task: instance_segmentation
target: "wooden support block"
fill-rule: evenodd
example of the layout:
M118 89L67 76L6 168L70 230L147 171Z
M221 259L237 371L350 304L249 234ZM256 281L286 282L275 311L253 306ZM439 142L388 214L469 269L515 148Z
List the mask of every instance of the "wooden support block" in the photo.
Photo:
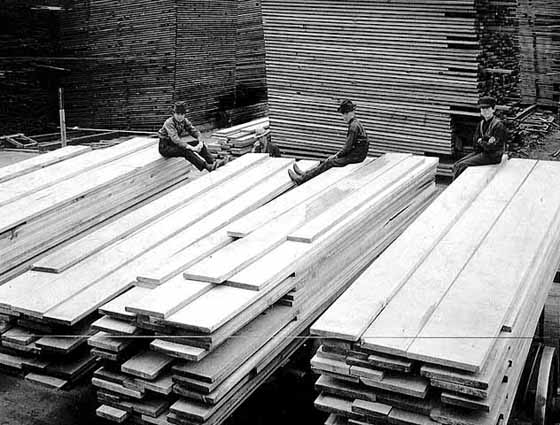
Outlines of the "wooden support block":
M118 423L122 423L129 417L129 413L123 410L118 409L110 406L105 405L101 405L100 407L96 409L96 415L104 419L110 420L110 421Z
M338 375L351 376L351 367L345 363L334 360L322 358L315 356L311 360L311 366L315 369L322 371L335 373Z
M64 388L68 383L68 381L54 377L50 376L33 373L26 374L25 379L29 381L48 388L55 389L59 390Z

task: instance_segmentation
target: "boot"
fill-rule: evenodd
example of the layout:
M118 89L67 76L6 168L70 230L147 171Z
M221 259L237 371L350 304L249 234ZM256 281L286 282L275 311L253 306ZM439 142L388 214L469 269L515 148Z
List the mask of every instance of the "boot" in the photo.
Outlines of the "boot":
M301 176L305 174L304 173L299 167L297 163L295 163L294 162L293 169L297 174Z
M288 173L291 180L297 185L301 185L304 181L303 177L299 175L294 171L290 169L288 169Z

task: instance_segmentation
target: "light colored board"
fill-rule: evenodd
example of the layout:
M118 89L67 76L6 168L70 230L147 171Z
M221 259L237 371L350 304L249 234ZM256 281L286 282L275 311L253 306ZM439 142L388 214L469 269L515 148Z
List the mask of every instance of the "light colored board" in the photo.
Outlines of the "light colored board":
M5 353L0 352L0 365L10 367L10 368L21 369L23 368L23 360L21 357Z
M373 380L382 380L384 377L384 373L383 371L357 366L350 366L350 375Z
M36 346L46 351L64 353L66 354L71 352L86 343L88 337L93 332L89 330L79 335L69 336L65 337L59 336L48 336L42 337L35 342Z
M368 357L368 362L377 367L384 369L397 371L402 372L410 372L412 368L412 362L408 360L404 359L394 358L376 354L370 354Z
M346 400L340 398L334 397L328 395L320 394L314 402L314 406L318 409L325 412L329 413L340 414L352 418L358 418L362 415L355 414L352 410L352 401Z
M28 314L40 316L104 277L119 267L129 262L156 245L192 225L212 211L218 208L245 191L254 184L254 179L258 177L262 179L262 174L276 173L294 160L275 160L269 159L251 168L237 179L233 179L221 185L166 215L141 231L104 250L97 254L90 257L78 267L73 268L63 275L53 280L44 278L45 282L40 285L33 285L36 291L49 291L49 297L37 297L18 299L16 310L24 311ZM101 261L104 265L103 270L105 274L101 276L98 272ZM67 285L68 280L73 281L72 285ZM136 275L131 275L130 280Z
M513 297L535 259L550 247L541 244L558 229L554 226L560 207L560 194L556 195L552 187L556 178L560 178L560 168L551 163L541 161L537 165L481 246L410 347L406 355L412 358L436 360L438 364L448 365L473 372L480 371L493 344L492 338L499 334ZM490 273L483 272L488 261L495 265ZM518 258L510 254L522 250L529 254Z
M399 424L406 425L435 425L439 423L423 415L416 413L409 412L404 410L398 409L393 408L389 414L389 420Z
M360 378L360 381L365 385L384 390L418 398L425 398L429 387L429 381L424 378L415 376L405 376L407 375L399 376L388 373L380 380L376 380L365 378Z
M97 230L54 252L35 263L32 269L60 273L82 260L132 233L151 221L157 219L175 208L192 200L203 192L208 191L227 180L235 177L247 169L265 160L265 156L258 154L250 154L233 161L213 172L197 177L196 181L183 186Z
M12 164L0 168L0 184L8 180L9 180L31 172L74 157L82 154L91 150L90 146L74 145L58 149Z
M189 362L175 365L173 371L182 373L181 375L213 383L220 382L232 373L243 362L271 339L294 318L294 313L290 308L278 306L272 308L252 321L201 361L196 363Z
M98 332L89 338L88 339L88 345L95 347L99 349L109 351L115 353L119 353L126 349L134 342L133 339L127 338L122 338L111 336L111 334L104 332Z
M366 159L365 163L349 165L341 168L336 168L329 170L322 175L320 179L313 179L305 184L293 190L281 200L271 202L265 206L230 225L227 229L229 235L233 237L244 237L265 224L299 204L319 194L338 181L343 178L350 175L359 169L367 165L372 160Z
M58 390L64 388L68 383L68 381L54 377L50 376L33 373L29 373L25 375L25 379L36 384L49 388Z
M150 348L155 351L162 353L175 358L192 361L201 361L208 353L208 351L201 348L195 347L160 339L156 339L150 343Z
M104 316L91 324L92 328L96 330L101 331L117 336L130 336L138 334L141 330L133 324L112 318L108 316Z
M356 400L356 399L375 402L377 399L376 391L361 384L356 384L325 375L320 375L315 384L315 389L327 395L349 399Z
M520 161L511 163L500 172L496 176L480 194L449 231L438 243L395 295L362 336L361 344L365 349L391 354L404 355L412 342L428 320L432 311L439 303L478 248L501 215L536 163ZM453 256L448 255L453 252Z
M313 334L326 337L333 337L353 341L357 341L384 307L452 226L479 193L494 176L498 170L498 166L473 168L468 169L429 206L415 222L406 229L398 239L379 256L376 260L328 310L311 328Z
M39 338L34 332L24 328L20 327L12 327L3 333L1 337L2 341L10 342L14 344L27 345L31 343Z
M96 415L104 419L109 420L113 422L120 423L124 422L129 416L129 413L123 410L119 409L106 405L102 405L96 409Z
M131 154L147 149L153 149L157 141L153 139L147 139L135 138L112 147L105 149L94 150L74 158L54 164L46 168L40 169L20 177L15 178L1 184L0 187L6 193L0 193L0 207L6 205L44 188L55 185L57 183L105 165Z
M92 382L93 386L109 391L119 394L137 399L141 399L144 397L144 393L140 391L127 388L121 385L101 379L93 377Z
M136 379L136 383L137 382L142 385L145 390L148 390L158 394L167 395L171 394L173 389L173 385L174 385L171 373L164 373L152 381L142 380Z
M121 365L121 371L142 378L150 380L156 379L161 372L173 362L173 359L163 354L150 351L146 351L136 355Z
M200 296L212 289L213 285L208 283L186 280L181 274L152 290L147 290L145 296L132 301L126 304L126 310L133 313L165 319Z
M136 314L130 312L126 310L126 306L138 300L143 298L151 292L150 289L139 287L134 287L99 308L99 312L104 315L123 320L135 320Z
M320 371L331 372L340 375L350 376L350 366L343 362L338 361L330 359L326 359L315 356L311 359L311 366L315 369Z
M246 266L260 258L283 242L289 233L320 214L327 208L344 199L357 189L369 182L375 181L377 177L391 168L392 162L386 163L380 160L380 162L375 161L358 170L355 174L341 180L319 196L300 204L269 222L249 235L232 243L205 259L188 268L184 273L187 278L221 284ZM317 176L319 180L323 176Z
M384 193L396 190L393 186L397 184L406 186L405 176L413 180L415 170L420 167L426 162L432 162L436 167L437 163L437 159L432 158L428 159L415 156L411 156L396 164L375 180L375 184L366 184L361 188L347 197L344 201L336 204L332 206L318 216L306 223L295 231L288 235L288 240L310 243L326 232L334 225L369 201L376 197L382 197Z
M211 333L240 313L252 304L262 299L270 299L270 302L274 302L294 287L294 283L292 279L288 279L275 287L271 287L267 290L257 292L255 291L247 290L220 285L215 287L180 310L169 317L165 322L172 326L177 326L182 328L195 330L205 333Z
M361 400L355 400L352 404L352 410L357 413L370 417L381 417L389 415L392 409L392 407L388 405L380 403Z

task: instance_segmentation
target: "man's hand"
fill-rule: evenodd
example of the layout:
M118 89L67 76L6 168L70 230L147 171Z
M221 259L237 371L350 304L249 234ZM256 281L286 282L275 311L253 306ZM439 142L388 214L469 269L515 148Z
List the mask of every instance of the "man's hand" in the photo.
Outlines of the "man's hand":
M204 146L204 143L202 139L199 139L197 145L194 146L193 149L195 152L200 153Z
M488 143L489 144L494 144L496 141L495 137L493 136L489 138Z

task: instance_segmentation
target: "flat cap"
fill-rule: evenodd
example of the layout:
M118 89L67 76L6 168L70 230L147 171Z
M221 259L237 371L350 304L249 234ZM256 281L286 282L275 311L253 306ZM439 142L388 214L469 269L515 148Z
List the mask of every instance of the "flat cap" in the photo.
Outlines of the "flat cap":
M496 105L496 99L490 96L483 96L485 97L481 97L478 102L478 106L482 108L483 107L495 107Z
M187 107L185 102L175 102L173 106L173 112L180 114L186 114L187 110Z

